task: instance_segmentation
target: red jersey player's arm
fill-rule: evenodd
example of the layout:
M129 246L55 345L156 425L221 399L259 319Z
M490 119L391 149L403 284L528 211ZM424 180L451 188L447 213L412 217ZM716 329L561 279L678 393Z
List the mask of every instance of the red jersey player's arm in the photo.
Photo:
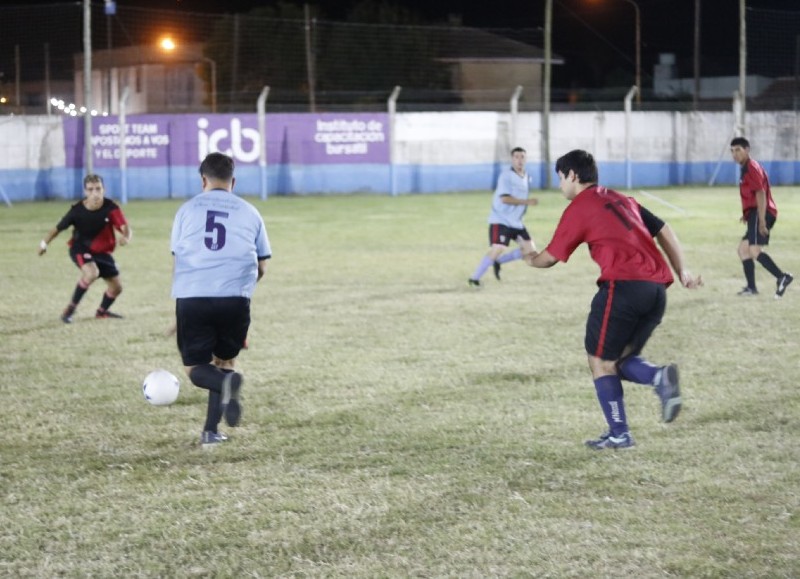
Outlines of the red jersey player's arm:
M131 241L132 237L132 231L129 225L126 223L121 225L117 228L121 235L118 241L120 245L127 245Z
M765 190L761 189L755 193L757 204L758 226L759 231L762 235L766 235L768 231L766 224L767 198Z
M559 261L545 249L540 252L533 252L527 255L525 259L529 266L539 268L548 268L553 266Z
M110 212L108 217L114 229L120 233L122 236L117 238L118 243L123 246L129 243L132 239L132 231L122 211L119 207L114 207Z
M682 248L674 232L666 222L661 229L656 235L656 240L665 253L672 268L683 286L687 288L692 289L703 285L702 276L695 277L685 268L683 256Z
M43 255L46 252L48 244L61 232L56 228L51 229L40 242L38 253L39 256Z

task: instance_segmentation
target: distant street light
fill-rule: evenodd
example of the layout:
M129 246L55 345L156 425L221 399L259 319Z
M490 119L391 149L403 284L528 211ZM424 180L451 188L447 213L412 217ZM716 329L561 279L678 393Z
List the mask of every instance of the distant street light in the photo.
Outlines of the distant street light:
M209 64L210 69L211 93L211 107L212 113L217 113L217 63L211 58L203 56L198 56L199 59ZM171 37L164 37L159 43L160 48L166 52L170 53L176 50L178 46Z

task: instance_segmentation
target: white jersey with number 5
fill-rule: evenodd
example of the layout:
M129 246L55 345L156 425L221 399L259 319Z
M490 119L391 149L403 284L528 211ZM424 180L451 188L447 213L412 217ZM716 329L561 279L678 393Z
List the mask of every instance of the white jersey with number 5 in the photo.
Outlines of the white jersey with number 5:
M212 190L200 194L183 204L174 218L171 236L171 250L174 256L172 298L213 297L251 297L257 281L258 261L271 257L271 248L263 220L257 209L250 203L225 190Z

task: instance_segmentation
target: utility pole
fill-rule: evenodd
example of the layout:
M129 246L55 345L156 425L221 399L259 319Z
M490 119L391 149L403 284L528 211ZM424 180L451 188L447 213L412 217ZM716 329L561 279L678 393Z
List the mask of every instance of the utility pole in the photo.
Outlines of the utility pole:
M694 80L693 103L693 110L697 112L700 90L700 54L701 50L700 43L700 30L701 8L701 0L695 0L694 36Z
M740 54L739 71L739 97L741 100L741 105L739 109L739 118L736 119L737 131L737 136L745 136L745 130L746 94L746 77L747 73L746 66L747 44L746 35L746 0L740 0L740 29L739 50Z
M92 125L92 116L90 112L92 108L92 52L91 29L91 0L83 0L83 46L84 50L83 77L84 106L86 110L84 114L84 166L85 174L93 174Z
M548 190L552 185L552 175L550 167L550 150L549 127L551 100L551 76L552 54L552 0L546 0L545 7L544 34L544 49L545 55L543 87L542 135L542 158L544 166L544 185ZM511 146L517 146L515 143Z
M313 50L312 27L312 20L310 14L310 6L304 3L305 39L306 59L310 112L316 112L315 83L315 66Z

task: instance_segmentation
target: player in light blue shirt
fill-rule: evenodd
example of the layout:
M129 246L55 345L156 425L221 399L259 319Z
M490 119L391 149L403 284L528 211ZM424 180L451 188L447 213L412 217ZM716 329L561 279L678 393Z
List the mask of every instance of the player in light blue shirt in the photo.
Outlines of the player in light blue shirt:
M265 226L260 214L253 205L224 189L213 189L196 196L181 207L175 216L171 240L171 250L175 258L172 298L203 297L251 297L257 281L264 273L259 269L272 254Z
M209 391L206 421L200 443L207 448L228 438L217 430L223 415L229 426L237 426L241 415L240 393L243 382L242 374L234 371L235 360L244 345L250 325L250 300L256 284L264 275L266 260L271 257L271 248L263 219L255 207L232 193L235 181L233 158L219 153L210 153L199 166L203 192L182 205L174 219L171 237L171 248L174 258L172 295L176 300L176 326L178 346L186 372L193 384Z
M495 277L500 280L501 264L520 259L535 250L535 245L522 220L528 207L538 203L537 198L529 198L529 178L525 170L526 152L522 147L516 147L511 152L512 166L501 173L493 197L491 211L488 219L490 248L468 280L469 286L480 287L480 279L489 267L493 265ZM511 240L515 241L520 247L507 253L502 254L509 245Z

